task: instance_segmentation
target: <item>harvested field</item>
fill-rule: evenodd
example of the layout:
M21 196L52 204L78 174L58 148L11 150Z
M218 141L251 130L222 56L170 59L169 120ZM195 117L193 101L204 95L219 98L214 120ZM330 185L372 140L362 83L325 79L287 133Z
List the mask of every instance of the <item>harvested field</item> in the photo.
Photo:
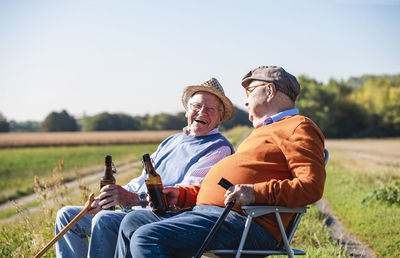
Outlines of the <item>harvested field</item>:
M391 139L359 139L337 140L332 140L330 139L326 141L326 146L329 151L331 156L334 155L341 158L343 164L347 164L353 171L355 168L371 174L389 174L396 177L400 177L400 138L393 138Z
M92 145L115 144L153 143L158 143L173 134L180 131L104 131L98 132L37 132L31 133L26 132L0 133L0 148L11 147L25 147L48 146L79 145Z

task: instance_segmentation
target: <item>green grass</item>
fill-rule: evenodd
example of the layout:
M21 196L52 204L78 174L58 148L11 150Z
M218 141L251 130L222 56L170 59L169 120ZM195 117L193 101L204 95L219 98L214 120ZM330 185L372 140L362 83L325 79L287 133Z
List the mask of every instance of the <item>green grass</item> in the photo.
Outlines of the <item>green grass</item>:
M63 173L64 181L70 181L76 178L76 174L71 171L93 165L103 166L105 155L109 154L113 156L113 159L117 165L119 161L128 159L137 160L145 153L151 153L155 151L157 144L138 144L134 145L110 145L88 146L50 147L24 148L8 148L0 149L0 190L0 203L4 203L8 200L23 196L33 192L33 178L36 176L43 178L51 177L54 168L59 164L60 160L64 159L64 166ZM84 173L89 173L94 171L87 171Z
M18 190L18 186L31 185L33 189L33 175L38 175L40 179L52 177L58 177L53 174L53 169L64 156L66 165L55 170L66 177L66 173L75 175L75 173L69 173L77 166L77 171L85 170L85 167L95 164L103 165L105 155L109 154L113 155L113 159L117 162L126 158L137 159L144 153L151 153L155 151L157 144L145 145L86 146L64 147L32 148L6 149L0 149L0 177L9 190L11 185ZM0 224L0 253L6 257L19 257L23 256L30 257L36 254L54 235L54 223L57 210L65 205L84 203L89 193L85 187L81 185L75 189L65 189L60 186L60 181L55 180L57 184L48 186L46 185L41 188L36 188L36 192L41 193L41 198L34 202L18 207L18 215L23 219L18 223L14 223ZM121 184L127 183L133 177L137 176L140 172L140 166L134 174L126 173L118 175L118 182ZM236 129L236 133L226 132L226 137L231 140L238 142L241 137L244 129ZM36 214L27 214L24 210L28 207L37 205L42 209ZM43 257L54 257L55 251L54 245ZM54 197L54 205L49 206L44 204L50 197ZM10 175L11 174L17 176L19 180L26 182L18 185ZM7 212L15 213L15 208L4 212L2 216L8 217ZM71 191L77 192L78 196L71 198ZM68 199L58 198L62 196Z
M0 190L0 204L33 193L33 180L35 175L41 178L51 178L54 169L62 159L64 159L63 176L63 182L67 182L76 179L76 173L70 173L78 169L82 174L89 174L98 171L98 167L93 170L87 170L86 167L94 165L101 167L104 163L104 159L105 155L110 154L117 165L119 161L128 159L133 160L138 160L145 153L151 153L156 150L157 144L130 144L128 145L109 145L87 146L38 147L20 148L4 148L0 149ZM241 139L244 132L250 129L247 127L238 127L234 129L223 133L232 143L235 147Z
M372 201L374 202L361 202L365 198L383 185L388 183L394 179L383 173L373 174L360 171L355 167L350 169L342 165L344 163L339 159L335 159L335 154L331 152L331 159L327 167L327 179L325 188L324 197L327 199L332 210L340 219L349 232L356 235L362 241L372 248L378 257L400 257L400 205L388 205L387 203Z
M301 249L306 251L306 257L350 257L350 255L345 253L344 248L338 244L336 240L330 238L330 229L326 227L324 223L324 219L320 212L317 210L315 206L310 206L310 207L305 214L302 219L292 241L292 248Z
M248 134L251 132L252 128L250 128L246 126L238 126L228 131L224 132L221 133L231 142L235 149L237 149L237 145L243 140L243 136L245 133Z
M24 256L31 257L47 243L53 236L56 211L61 207L68 204L75 204L84 203L87 199L88 193L83 186L76 189L65 189L55 186L46 187L42 191L42 198L36 202L28 203L27 206L32 206L39 205L42 209L36 214L27 214L23 211L25 207L20 207L19 215L24 219L17 223L0 224L0 252L4 257ZM67 151L78 153L78 160L93 160L85 164L76 162L79 171L84 170L87 165L102 163L106 154L111 154L116 161L124 159L132 155L138 159L140 155L146 152L152 153L155 149L157 145L146 145L136 149L135 145L126 145L128 146L117 145L114 150L111 146L94 146L94 151L86 146L50 148L29 148L30 152L38 151L40 154L30 156L29 158L16 156L16 160L31 159L46 159L54 154L53 161L49 163L45 169L38 169L33 166L29 170L42 172L41 177L52 177L52 168L56 166L63 155L65 159L65 166L58 171L63 174L68 173L74 168L75 163L71 161L71 156L66 156ZM305 249L307 252L307 257L349 257L344 252L342 247L329 237L329 229L324 226L324 220L316 208L312 206L307 212L303 218L298 230L292 243L294 248ZM235 147L241 140L244 133L252 128L244 127L240 127L223 133L232 143ZM55 203L50 207L43 205L43 200L50 196L56 197L61 196L68 198L66 201L56 198ZM127 183L134 175L127 173L117 177L120 184ZM54 257L55 252L54 247L43 257ZM72 198L69 194L71 191L80 192L79 195ZM39 162L25 162L28 164L42 164ZM6 182L10 180L9 176L4 178ZM0 158L2 157L5 152L0 152ZM32 178L28 178L31 185L32 183ZM139 174L140 167L136 170ZM0 159L1 168L3 164ZM26 152L19 152L25 155ZM45 174L42 170L48 171ZM338 186L339 189L343 186Z

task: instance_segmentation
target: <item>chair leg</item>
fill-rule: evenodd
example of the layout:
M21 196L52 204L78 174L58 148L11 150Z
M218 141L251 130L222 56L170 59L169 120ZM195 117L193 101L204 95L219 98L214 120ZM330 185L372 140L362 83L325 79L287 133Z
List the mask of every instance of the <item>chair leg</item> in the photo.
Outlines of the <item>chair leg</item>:
M279 212L274 212L277 220L278 224L283 240L285 248L288 254L288 257L292 258L294 257L294 253L293 251L290 247L285 230L283 226L283 224L281 218L279 214Z
M239 258L243 249L247 236L247 235L249 231L252 220L253 217L250 215L248 215L246 221L244 229L242 235L240 243L236 254L235 258Z

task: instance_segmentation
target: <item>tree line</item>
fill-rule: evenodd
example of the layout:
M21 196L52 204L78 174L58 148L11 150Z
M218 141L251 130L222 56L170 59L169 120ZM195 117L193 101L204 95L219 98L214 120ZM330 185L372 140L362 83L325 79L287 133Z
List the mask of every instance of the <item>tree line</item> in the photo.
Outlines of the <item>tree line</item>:
M302 114L311 118L321 129L327 138L389 137L400 136L400 74L396 75L366 75L359 77L352 77L346 81L339 81L331 79L326 85L306 76L299 76L298 79L302 89L296 105ZM104 112L93 116L76 119L63 109L61 112L51 112L42 123L30 121L24 122L7 121L5 117L0 113L0 132L15 131L96 131L119 130L181 130L187 123L184 111L175 114L161 113L153 115L133 116L121 113L113 113ZM221 129L225 130L240 125L252 126L248 120L248 112L236 107L236 114L234 119L223 123Z
M187 125L187 119L184 112L180 112L175 114L161 113L153 115L133 116L122 113L113 113L103 112L93 116L87 116L80 119L76 119L65 110L59 112L52 111L42 122L27 121L25 122L17 122L13 121L7 122L4 117L0 113L0 132L15 131L29 131L33 132L38 131L49 132L72 131L112 131L135 130L179 130ZM225 130L230 129L238 125L252 126L248 119L248 113L240 108L235 107L236 113L234 119L223 123L220 129Z
M353 77L346 81L337 81L332 79L326 84L319 83L314 79L302 75L298 79L302 89L301 93L297 102L297 106L302 114L309 117L315 121L324 133L327 138L348 138L371 137L393 137L400 136L400 74L395 75L385 75L379 76L367 75L359 77Z

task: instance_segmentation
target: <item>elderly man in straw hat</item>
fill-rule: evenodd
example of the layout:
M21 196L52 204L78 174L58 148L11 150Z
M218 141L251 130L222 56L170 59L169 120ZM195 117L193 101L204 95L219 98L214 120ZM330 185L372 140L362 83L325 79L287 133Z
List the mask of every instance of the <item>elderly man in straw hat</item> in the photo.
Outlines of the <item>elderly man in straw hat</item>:
M300 86L296 78L281 67L273 66L261 66L251 71L243 77L242 84L247 94L246 105L249 110L249 119L255 128L248 138L243 141L236 152L222 160L212 167L200 186L184 186L165 188L170 203L182 207L196 205L191 212L158 216L148 211L141 211L127 215L121 224L117 246L116 257L190 257L194 255L229 202L236 200L235 205L226 218L208 247L210 249L237 249L246 218L240 206L255 204L287 206L293 208L313 203L321 198L323 192L325 179L324 152L324 137L319 128L308 118L300 115L295 106L295 100L300 91ZM280 239L278 226L273 214L269 214L255 218L256 223L252 223L244 249L274 249ZM234 185L227 190L217 185L221 178L225 178ZM292 214L284 214L282 218L286 228Z
M187 125L181 133L169 137L161 143L155 153L151 155L155 165L155 170L160 174L164 186L173 186L178 185L183 186L200 184L206 174L215 163L235 152L230 142L218 132L218 127L222 122L233 118L235 110L230 100L225 96L223 88L214 77L202 84L187 87L183 90L182 103L186 111ZM113 257L118 234L119 226L122 220L128 213L127 208L141 205L144 209L147 204L146 198L145 171L143 170L141 176L134 179L124 186L110 185L103 187L93 203L92 208L65 236L58 241L56 248L57 257L86 257L89 253L89 257ZM57 215L56 226L56 234L61 231L84 207L68 206L61 208ZM124 209L121 211L112 211L102 210L114 205L119 205ZM135 207L136 211L141 207ZM90 235L90 243L87 242Z

